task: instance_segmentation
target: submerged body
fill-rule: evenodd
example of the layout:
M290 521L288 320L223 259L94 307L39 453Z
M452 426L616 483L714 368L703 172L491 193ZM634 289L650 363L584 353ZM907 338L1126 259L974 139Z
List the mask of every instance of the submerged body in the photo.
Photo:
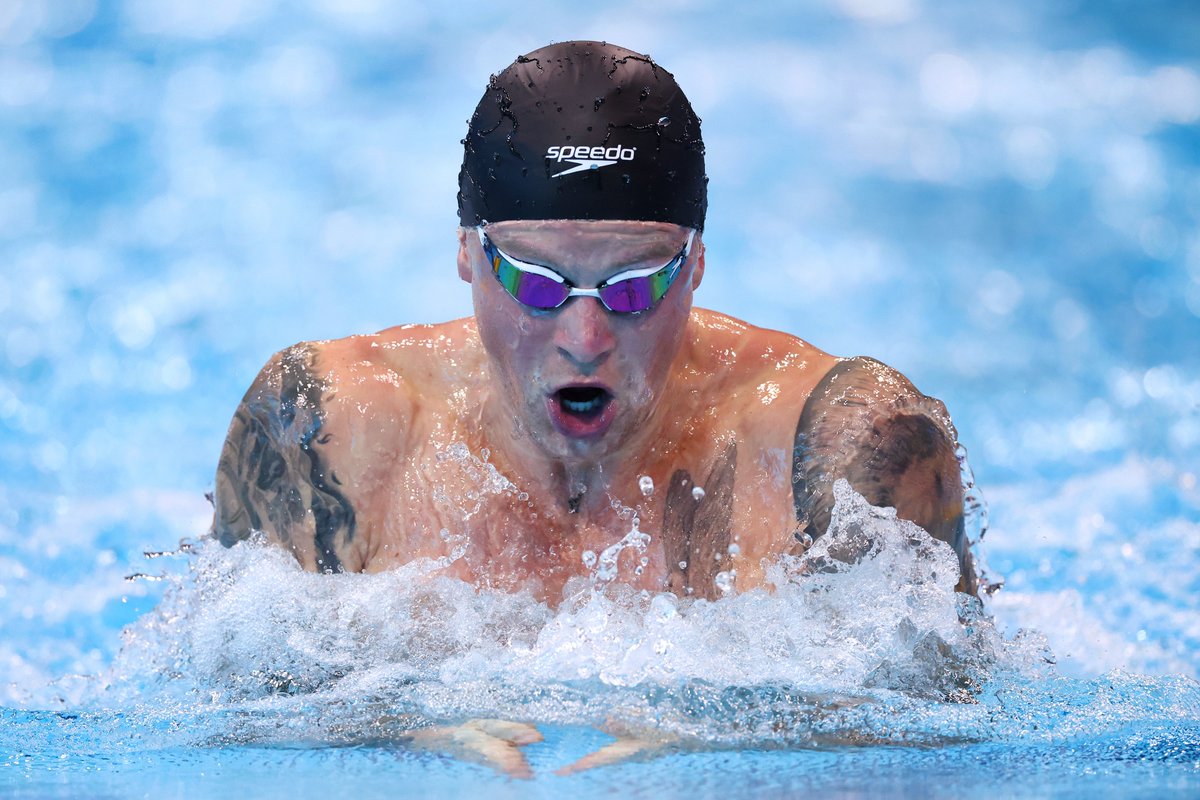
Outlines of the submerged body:
M272 359L246 396L231 428L217 476L215 532L229 544L259 529L288 547L311 570L381 571L419 558L451 557L444 573L487 587L528 591L553 604L570 578L590 573L599 554L637 528L650 539L620 552L615 578L638 588L708 598L719 596L718 575L741 591L763 584L765 567L783 554L800 552L827 525L833 480L844 476L873 503L891 506L958 550L964 566L961 590L975 591L962 529L961 489L952 431L940 403L920 395L900 374L868 359L840 360L788 334L758 328L710 310L657 308L649 315L682 333L670 359L662 360L662 338L643 334L654 319L615 319L591 299L582 298L541 317L527 317L523 341L493 339L500 322L484 314L436 325L401 326L373 335L294 346ZM571 413L567 400L589 388L604 395L602 412ZM623 350L621 326L632 323L648 353ZM492 304L493 283L476 280L477 301ZM461 256L470 279L474 252L465 236ZM498 370L494 350L506 352Z

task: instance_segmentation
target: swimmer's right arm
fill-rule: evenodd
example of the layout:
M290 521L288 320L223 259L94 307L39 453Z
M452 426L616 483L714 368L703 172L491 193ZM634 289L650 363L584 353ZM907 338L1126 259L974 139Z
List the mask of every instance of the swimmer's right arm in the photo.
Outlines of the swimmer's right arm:
M307 570L328 572L362 569L361 543L356 541L356 515L323 446L331 437L322 430L327 418L325 386L316 369L318 351L314 345L300 344L277 353L257 376L235 413L224 444L216 476L212 534L229 547L258 531L290 550Z

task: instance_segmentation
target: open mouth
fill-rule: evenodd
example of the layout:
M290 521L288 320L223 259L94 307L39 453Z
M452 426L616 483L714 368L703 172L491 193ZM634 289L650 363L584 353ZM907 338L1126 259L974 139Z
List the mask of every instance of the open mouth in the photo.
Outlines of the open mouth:
M616 402L612 393L601 386L585 385L575 385L559 388L547 397L548 410L553 423L560 433L574 439L595 439L603 436L615 417Z
M562 388L555 392L555 396L564 413L586 419L592 418L600 415L612 397L609 392L599 387L579 386Z

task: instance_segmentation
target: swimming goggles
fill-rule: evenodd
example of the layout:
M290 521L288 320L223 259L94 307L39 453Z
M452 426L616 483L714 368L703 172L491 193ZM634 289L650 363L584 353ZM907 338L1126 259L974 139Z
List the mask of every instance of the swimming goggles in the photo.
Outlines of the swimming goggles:
M478 227L477 232L483 249L499 282L512 297L524 305L539 309L556 309L573 296L588 296L597 298L608 311L619 313L639 313L654 307L665 295L686 261L696 231L691 229L681 251L664 266L630 270L615 275L592 289L574 287L562 275L547 267L522 261L504 253L487 236L482 227Z

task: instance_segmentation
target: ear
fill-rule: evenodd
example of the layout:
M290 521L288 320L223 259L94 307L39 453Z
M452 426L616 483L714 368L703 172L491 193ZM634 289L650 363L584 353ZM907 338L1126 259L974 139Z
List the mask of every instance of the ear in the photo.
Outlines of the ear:
M698 254L692 277L692 287L693 291L700 286L704 274L705 266L705 258L706 250L699 234L697 234L693 243L693 247L698 247Z
M457 264L459 277L467 283L471 283L473 275L468 247L468 242L472 241L468 236L468 229L460 226L457 231L458 245Z

